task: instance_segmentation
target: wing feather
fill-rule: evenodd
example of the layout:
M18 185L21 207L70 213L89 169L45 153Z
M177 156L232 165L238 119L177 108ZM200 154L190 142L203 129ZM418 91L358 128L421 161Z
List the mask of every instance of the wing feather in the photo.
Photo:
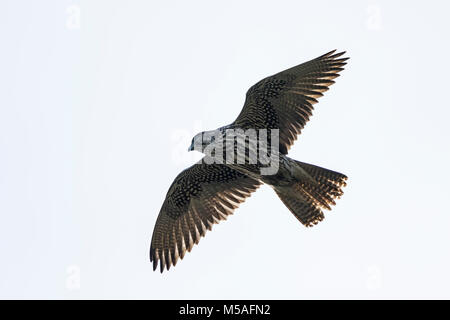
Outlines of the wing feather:
M174 181L168 192L156 222L152 238L150 252L150 259L153 263L153 270L157 268L159 263L161 273L165 269L169 270L172 265L176 265L178 259L183 259L186 251L190 252L194 244L198 244L200 238L205 236L207 231L212 229L213 224L226 219L228 215L232 214L237 207L258 188L261 182L240 173L225 165L198 163L182 172Z
M280 129L280 152L286 154L312 115L313 106L323 94L328 90L330 85L335 84L334 80L344 68L347 58L339 58L346 52L335 53L335 50L319 57L266 78L258 82L248 90L244 106L240 114L232 126L245 129Z

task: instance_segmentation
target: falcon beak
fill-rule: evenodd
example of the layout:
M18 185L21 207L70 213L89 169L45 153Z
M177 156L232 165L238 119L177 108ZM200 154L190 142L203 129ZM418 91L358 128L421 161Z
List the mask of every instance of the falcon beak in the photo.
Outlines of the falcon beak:
M194 150L194 145L192 142L191 144L187 151L189 152Z

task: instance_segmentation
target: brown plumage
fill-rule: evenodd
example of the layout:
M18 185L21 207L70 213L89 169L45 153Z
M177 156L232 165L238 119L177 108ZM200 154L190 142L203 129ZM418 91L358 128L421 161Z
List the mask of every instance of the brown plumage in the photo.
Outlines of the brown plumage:
M348 58L340 58L344 54L333 51L317 58L261 80L248 90L244 106L237 119L230 125L216 129L223 133L228 129L279 129L279 137L280 169L275 175L269 176L260 175L258 170L262 165L230 164L206 164L202 161L181 172L170 187L156 222L151 242L150 259L155 270L159 263L161 272L166 268L168 269L184 256L214 224L226 219L244 200L263 183L270 185L288 208L300 222L306 226L313 226L325 218L321 209L329 209L343 193L341 188L345 186L346 176L340 173L291 159L286 155L312 114L313 106L339 75ZM190 149L193 150L194 138Z
M312 60L263 79L251 87L247 92L244 106L240 114L232 126L245 129L250 128L280 128L280 152L286 155L312 114L313 106L328 88L331 85L335 83L333 79L337 78L349 58L340 58L345 52L334 54L335 50Z
M186 251L190 251L195 244L204 236L207 230L211 230L213 224L226 219L228 215L232 214L235 208L260 186L261 182L255 180L224 165L198 163L180 173L171 186L164 202L154 230L150 252L150 258L156 270L159 259L161 263L161 271L177 263L178 258L183 258Z

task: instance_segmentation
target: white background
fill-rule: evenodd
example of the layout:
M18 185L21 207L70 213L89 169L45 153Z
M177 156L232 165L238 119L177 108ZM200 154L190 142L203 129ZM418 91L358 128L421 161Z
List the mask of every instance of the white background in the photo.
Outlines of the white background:
M448 207L450 173L448 79L450 71L448 3L441 1L183 1L2 1L0 7L0 298L140 298L159 299L182 298L262 298L266 299L341 298L450 298L450 213ZM152 271L147 254L156 216L174 177L200 156L185 152L193 135L201 130L212 129L232 122L241 110L247 88L262 78L335 49L346 50L351 59L338 81L316 106L315 112L289 156L348 174L349 182L343 198L317 227L306 229L297 221L269 187L262 187L227 220L214 228L175 268L164 274Z

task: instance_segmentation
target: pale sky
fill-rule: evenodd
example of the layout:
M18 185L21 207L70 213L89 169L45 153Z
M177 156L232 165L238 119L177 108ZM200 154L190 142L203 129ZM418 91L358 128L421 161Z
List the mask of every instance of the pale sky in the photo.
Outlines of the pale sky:
M0 5L0 71L0 255L0 298L62 298L212 299L413 298L450 298L450 211L445 203L449 194L450 135L448 94L450 5L443 1L229 1L225 2L205 1L3 1ZM165 273L153 272L147 255L154 224L168 188L177 174L200 157L186 151L195 132L217 128L233 121L241 110L247 89L262 78L324 54L332 49L345 50L351 58L341 76L315 107L314 114L288 156L341 172L350 177L343 197L319 225L307 229L300 224L269 187L263 186L226 221L214 227L176 267Z

